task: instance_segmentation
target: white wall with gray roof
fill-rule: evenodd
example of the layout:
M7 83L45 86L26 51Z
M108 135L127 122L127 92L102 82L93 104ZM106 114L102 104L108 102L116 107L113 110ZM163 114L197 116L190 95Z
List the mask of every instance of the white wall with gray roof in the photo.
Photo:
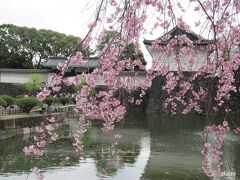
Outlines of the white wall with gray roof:
M19 84L23 84L29 81L32 75L38 73L36 74L40 74L43 78L43 82L48 83L51 81L52 77L54 74L52 71L44 69L7 69L3 68L5 69L0 69L0 83L8 83Z

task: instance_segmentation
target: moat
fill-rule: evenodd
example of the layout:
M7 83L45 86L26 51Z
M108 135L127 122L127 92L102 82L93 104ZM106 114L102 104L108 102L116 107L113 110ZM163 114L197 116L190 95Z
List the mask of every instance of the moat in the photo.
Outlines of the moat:
M36 166L42 170L46 180L72 180L79 179L90 180L101 179L104 167L108 172L108 175L103 178L108 179L120 180L124 179L135 180L141 179L146 180L174 179L208 179L203 172L202 167L202 156L201 152L204 144L203 129L206 123L204 116L192 115L171 117L167 115L158 113L140 114L142 113L130 113L122 124L116 125L114 132L106 133L101 132L101 124L95 124L87 133L84 138L85 148L81 155L77 154L73 149L72 144L71 134L76 130L77 124L76 120L66 118L66 123L58 134L61 138L54 143L47 145L46 149L47 155L42 159L36 159L25 156L22 151L23 147L32 143L32 136L30 134L0 141L0 180L32 180L37 178L34 174L28 174L31 167ZM235 176L229 177L222 177L222 179L236 179L240 178L240 135L233 132L227 132L224 143L224 154L223 163L229 165L228 172L234 172ZM113 153L109 147L113 142L114 133L119 132L122 136L120 143L114 153L114 160L110 167L105 167L106 159L110 157ZM60 162L67 156L71 159L66 162L64 166L60 166Z

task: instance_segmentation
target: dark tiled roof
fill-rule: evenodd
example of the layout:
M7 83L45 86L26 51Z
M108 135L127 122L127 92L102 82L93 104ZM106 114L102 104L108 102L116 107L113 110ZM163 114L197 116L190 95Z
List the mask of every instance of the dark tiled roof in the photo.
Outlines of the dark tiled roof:
M69 67L85 68L89 69L87 68L95 68L99 66L100 64L99 59L96 57L87 57L89 58L85 58L83 59L87 62L83 64L71 63L70 63ZM66 57L51 57L42 65L46 67L56 68L59 63L64 63L68 60L67 59Z
M0 68L0 72L14 72L29 73L38 73L49 72L53 72L51 70L47 69L21 69L7 68Z
M162 36L156 39L160 41L159 42L158 44L164 46L168 44L175 36L184 34L192 41L193 41L194 46L195 45L204 45L213 44L214 42L214 40L210 40L206 39L199 40L199 36L196 33L192 32L188 32L185 30L181 29L177 26L171 30L170 31L166 33ZM144 44L148 45L152 45L150 44L156 40L144 40ZM163 40L163 37L167 35L170 35L170 38L166 40Z

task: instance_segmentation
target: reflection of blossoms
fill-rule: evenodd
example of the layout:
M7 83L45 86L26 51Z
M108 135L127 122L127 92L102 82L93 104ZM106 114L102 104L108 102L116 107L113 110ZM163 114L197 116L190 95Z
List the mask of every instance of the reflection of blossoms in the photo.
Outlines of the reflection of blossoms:
M116 148L117 144L118 145L121 138L121 134L117 133L119 134L115 134L114 137L114 142L112 146L114 148Z
M60 162L61 167L62 166L66 165L64 164L66 163L71 159L69 158L71 157L67 156Z
M26 155L30 155L33 154L34 156L41 157L44 155L44 152L38 149L39 148L34 145L30 145L29 147L24 147L23 151Z
M202 165L203 165L204 172L207 176L212 178L213 177L213 173L210 166L209 157L211 150L211 144L209 143L205 143L204 146L204 150L202 151L203 157Z
M39 171L41 170L36 167L33 167L31 170L37 177L38 180L43 180L44 179L44 175Z
M47 141L46 140L43 140L39 141L36 143L37 147L42 148L40 147L44 147L47 143Z
M58 136L56 132L58 126L56 125L58 124L51 124L56 122L54 117L49 117L51 118L46 118L46 121L42 122L40 125L35 128L35 133L34 137L35 145L31 145L23 148L23 152L27 155L32 155L37 157L41 157L44 156L44 152L43 148L47 145L48 139L50 136L50 138L52 141L56 141ZM41 180L45 177L44 176L37 167L35 167L31 169L32 172L37 175L38 179ZM49 136L49 137L48 138L47 133Z

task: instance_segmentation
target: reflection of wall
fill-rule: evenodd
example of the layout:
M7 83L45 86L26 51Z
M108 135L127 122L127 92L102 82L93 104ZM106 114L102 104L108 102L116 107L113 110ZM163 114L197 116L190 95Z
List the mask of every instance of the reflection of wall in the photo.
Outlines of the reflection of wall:
M154 114L147 114L148 124L150 130L151 146L151 150L149 160L144 173L142 177L144 179L162 179L166 178L175 179L185 179L187 178L192 179L197 176L203 178L205 177L202 171L201 164L202 157L201 153L201 149L203 142L199 132L203 129L204 125L204 119L198 116L176 116L172 118L165 114L156 113Z
M207 179L203 172L202 167L202 156L201 152L203 148L204 140L202 134L204 126L207 122L204 116L193 115L183 116L178 115L171 117L165 114L156 113L148 114L147 113L148 125L150 131L151 145L151 150L149 160L144 173L142 177L144 179ZM233 153L240 152L233 148L237 146L239 150L239 145L235 142L240 140L235 134L229 133L225 135L224 146L224 156L223 161L225 166L229 164L233 171L235 172L236 167L238 167L240 162L238 156ZM224 170L229 171L228 167L224 167ZM235 177L231 178L234 179Z
M206 118L204 115L190 114L186 115L182 115L180 114L171 116L166 113L147 113L146 118L147 118L148 126L151 131L151 132L162 133L166 133L180 131L187 131L185 130L194 131L199 131L203 130L206 124Z
M237 174L238 177L240 177L240 150L239 143L237 143L237 145L233 146L234 158L233 160L235 167L236 170L235 170ZM239 142L239 140L237 141Z
M52 167L59 167L60 162L68 155L71 159L71 165L77 164L79 160L79 155L78 155L74 153L71 144L73 143L70 141L62 140L57 142L53 144L51 143L47 145L47 156L44 156L40 161L40 159L27 156L24 155L23 150L22 152L23 147L33 144L33 138L32 134L29 138L29 139L24 136L14 138L0 141L0 174L3 173L17 173L21 174L25 172L29 172L29 171L32 167L36 166L41 169Z

